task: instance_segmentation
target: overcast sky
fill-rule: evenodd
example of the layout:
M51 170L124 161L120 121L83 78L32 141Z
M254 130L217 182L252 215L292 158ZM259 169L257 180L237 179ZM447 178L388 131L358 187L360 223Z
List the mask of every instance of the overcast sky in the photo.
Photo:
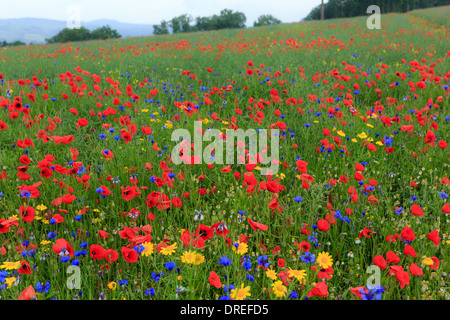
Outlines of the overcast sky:
M210 16L214 14L219 14L222 9L229 9L242 12L248 17L246 23L249 27L261 14L271 14L284 22L297 22L304 18L315 6L320 4L321 0L190 0L82 0L26 0L6 1L2 0L0 4L0 19L31 17L67 21L75 11L70 11L73 6L78 6L80 14L81 21L89 21L101 19L108 19L123 22L143 24L159 24L161 20L169 20L173 17L186 13L194 18L198 16Z

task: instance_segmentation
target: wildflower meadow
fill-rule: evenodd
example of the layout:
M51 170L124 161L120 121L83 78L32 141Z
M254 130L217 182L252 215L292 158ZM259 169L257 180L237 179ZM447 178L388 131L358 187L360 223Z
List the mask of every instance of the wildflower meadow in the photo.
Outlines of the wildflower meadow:
M0 300L375 300L450 300L449 274L450 112L450 6L399 13L381 14L380 28L367 28L368 15L354 18L281 24L270 26L104 40L0 48Z

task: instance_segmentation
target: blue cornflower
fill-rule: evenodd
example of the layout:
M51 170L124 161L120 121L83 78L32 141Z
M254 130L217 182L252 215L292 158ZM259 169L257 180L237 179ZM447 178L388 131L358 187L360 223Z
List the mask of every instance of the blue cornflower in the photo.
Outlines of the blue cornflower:
M232 260L227 257L228 256L223 256L222 258L221 256L218 263L223 266L227 266L231 264Z
M259 266L263 266L268 258L266 255L262 255L264 256L260 256L257 258L257 262Z
M176 266L177 265L173 262L167 262L165 265L165 266L169 271L175 268Z
M132 249L135 251L139 253L140 255L141 253L145 248L143 245L139 245L137 246L136 246Z
M245 261L243 264L243 266L247 271L252 267L252 263L249 261Z
M77 266L81 263L80 262L78 259L74 259L71 264L71 265L76 266Z
M51 239L55 239L57 235L57 233L55 232L49 232L47 235L48 238Z
M45 285L42 285L40 281L39 280L34 288L36 290L38 290L36 291L43 293L41 292L45 291L45 293L49 293L48 292L51 286L48 280Z
M223 288L226 294L231 292L231 290L235 289L235 288L234 284L230 284L228 285L224 285L224 287Z
M306 263L311 263L311 264L315 262L315 255L309 252L306 252L300 257L301 261L302 261Z
M151 289L146 289L145 291L145 295L148 296L148 295L152 296L156 293L155 292L154 288L149 288Z
M440 199L444 199L448 198L448 194L443 191L441 191L440 193L439 191Z
M25 190L24 189L21 193L21 197L28 198L30 198L31 194L31 193Z
M292 291L288 296L288 298L295 299L299 298L298 297L298 294L296 292Z
M128 283L128 281L126 280L120 280L119 283L120 286L127 285Z
M253 275L249 274L247 274L246 279L252 282L256 279L255 278Z
M389 146L390 146L394 143L393 142L392 138L388 136L384 136L384 141L385 139L384 145Z
M159 273L153 272L151 275L154 281L157 282L160 280L160 277L164 276L164 273Z
M318 242L317 238L316 238L318 234L316 233L318 232L312 232L310 236L308 237L308 241L309 240L313 243L314 243Z
M384 289L382 286L378 285L374 285L373 289L371 285L367 285L367 288L368 292L365 291L364 288L359 291L361 295L362 300L381 300L382 296L383 291L384 293Z
M300 202L304 199L300 196L298 196L294 198L294 201L299 202Z

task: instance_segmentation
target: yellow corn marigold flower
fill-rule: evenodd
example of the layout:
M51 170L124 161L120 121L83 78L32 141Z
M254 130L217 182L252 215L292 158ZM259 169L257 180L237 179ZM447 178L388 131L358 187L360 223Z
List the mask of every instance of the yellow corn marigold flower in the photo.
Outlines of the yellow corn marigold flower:
M0 267L0 269L13 270L14 270L18 269L21 265L20 261L15 262L11 262L5 261Z
M161 254L166 255L171 255L177 250L175 250L177 247L177 243L175 243L166 247L162 247L161 250Z
M144 249L141 253L142 256L149 256L153 254L154 250L154 246L153 244L149 242L146 242L142 244L144 247Z
M332 266L333 262L333 261L330 254L327 252L322 252L318 254L317 261L321 268L326 269Z
M243 255L247 253L248 251L248 245L245 243L238 241L234 243L232 247L232 250L241 255Z
M305 283L306 271L304 270L297 270L289 269L288 272L288 276L296 278L299 282L301 284Z
M7 288L10 289L13 283L17 280L16 277L8 277L10 278L5 278L5 282L7 283Z
M242 283L240 288L236 288L231 290L231 294L230 297L234 300L243 300L246 298L251 296L250 292L250 287L248 286L244 288L244 283Z
M181 257L181 261L184 263L193 264L196 262L196 252L193 252L189 250L187 251L185 251Z
M270 278L275 281L277 278L276 272L273 270L270 269L266 270L266 276Z
M116 290L117 286L117 283L115 282L108 282L108 288L111 290Z
M272 284L273 293L277 296L275 297L285 297L287 294L287 290L286 286L283 285L282 281L279 280Z
M195 258L194 264L197 265L198 265L204 262L205 259L203 255L198 253L196 253Z

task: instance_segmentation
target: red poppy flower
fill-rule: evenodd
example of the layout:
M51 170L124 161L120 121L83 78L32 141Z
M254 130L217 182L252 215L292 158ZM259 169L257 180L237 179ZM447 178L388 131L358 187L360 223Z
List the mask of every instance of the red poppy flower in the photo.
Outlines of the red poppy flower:
M72 258L74 254L74 250L72 246L71 246L69 242L62 238L58 239L57 238L55 245L52 246L52 248L53 252L59 255L69 255L70 258Z
M32 274L32 269L26 260L21 260L20 263L21 264L19 269L17 269L17 272L20 274Z
M324 219L320 219L317 224L319 230L321 231L325 231L325 232L329 230L330 226L328 222Z
M105 239L109 237L110 234L105 231L101 230L98 230L98 234L100 235L101 239Z
M355 166L355 170L362 172L366 171L365 170L365 167L361 164L360 163L356 163Z
M93 260L99 260L103 259L105 253L105 249L99 245L93 244L90 247L90 254Z
M297 245L299 249L303 250L304 252L308 252L310 249L310 244L308 242L304 241L301 241L303 242L299 242L301 243Z
M102 154L105 158L110 159L114 158L114 155L112 151L108 149L106 149L102 151Z
M125 187L127 188L121 187L122 191L122 197L125 201L129 201L134 198L135 198L136 194L135 193L135 189L133 187L129 186Z
M404 239L409 242L413 241L415 239L415 235L413 231L410 227L404 227L402 231L401 232L400 236Z
M134 250L127 247L122 247L121 250L122 254L124 258L127 262L132 263L136 262L139 258L139 256L138 252Z
M428 239L432 241L433 242L435 246L439 246L440 239L439 235L439 231L437 230L435 230L431 232L428 235Z
M221 288L222 286L222 282L221 284L220 278L216 272L211 270L209 278L209 283L216 288Z
M289 286L290 282L294 281L289 277L289 276L287 272L283 271L282 271L277 274L280 278L280 279L283 283L285 286Z
M104 258L109 262L113 262L117 260L119 256L117 251L112 249L108 249L104 251Z
M328 287L325 281L321 281L323 282L316 283L315 287L310 290L307 295L308 297L312 297L316 296L324 298L328 296Z
M387 263L383 256L379 255L378 255L373 258L373 260L374 264L379 267L379 268L383 270L387 268Z
M411 265L409 269L409 271L412 275L416 276L423 275L423 273L422 269L415 264L416 263L411 263Z
M80 129L78 128L86 126L90 123L89 122L88 120L84 118L80 118L79 120L78 118L77 125L77 129Z
M364 227L364 228L359 234L360 239L363 236L369 238L370 238L370 234L373 233L377 233L376 231L372 231L368 229L366 228L368 227Z
M403 252L405 256L417 257L416 251L415 250L412 246L408 245L405 245L404 252Z
M352 294L353 294L360 299L362 299L361 292L359 291L364 290L367 294L368 292L367 288L361 286L359 287L351 288L350 290Z
M332 279L333 276L332 275L334 271L335 270L331 267L330 267L326 269L319 269L318 273L317 274L317 278L320 279L325 279L329 280ZM318 267L316 266L312 266L311 268L315 273Z
M35 209L29 206L25 207L22 205L19 210L19 214L20 216L24 221L25 222L29 223L33 221L35 216Z
M399 271L395 273L395 277L399 282L401 290L402 289L406 286L404 285L409 285L410 277L408 273L409 272L403 271Z
M386 254L386 259L388 263L393 263L395 264L400 262L400 258L395 253L391 251L388 251Z
M219 222L212 225L211 224L211 228L214 229L215 233L220 236L224 238L226 238L229 231L226 226L223 222Z
M131 141L132 141L132 138L130 133L126 131L124 131L121 136L124 140L126 144Z
M28 300L35 299L36 297L36 293L34 287L31 285L28 286L28 287L21 292L19 296L19 300Z
M180 198L178 197L174 197L172 200L172 206L178 208L182 207L182 202Z
M420 206L416 205L418 204L413 204L411 209L411 213L417 216L424 216L424 213Z
M257 230L262 230L264 231L268 229L268 225L266 225L256 222L253 221L248 218L247 219L252 229L256 231Z
M0 234L3 233L7 233L12 225L15 225L17 228L19 224L17 220L18 219L12 218L7 220L1 219L0 220Z
M206 241L212 238L214 234L214 230L211 228L203 224L200 224L197 228L196 232L195 233L195 237L201 236L200 237L205 241Z
M429 265L430 268L434 270L435 270L439 267L440 263L439 259L436 257L432 257L430 258L434 261L433 265Z

